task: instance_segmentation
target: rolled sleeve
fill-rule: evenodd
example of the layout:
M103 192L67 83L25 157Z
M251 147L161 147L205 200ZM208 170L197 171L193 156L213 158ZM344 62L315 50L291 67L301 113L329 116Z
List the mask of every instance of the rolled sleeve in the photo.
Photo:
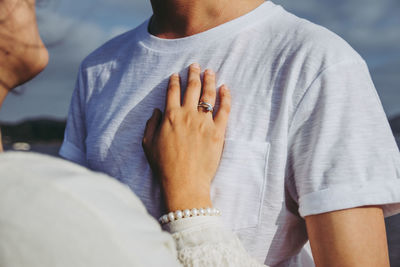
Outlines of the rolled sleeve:
M83 152L72 143L65 139L64 139L63 143L58 154L62 157L83 166L87 166L86 156L87 155Z
M290 141L288 156L289 179L295 187L296 196L292 197L298 202L301 217L338 210L370 205L381 205L386 217L400 212L400 154L378 96L371 79L365 62L353 62L349 61L335 65L322 71L305 93L296 110L290 129Z
M73 93L70 105L64 139L62 146L59 152L60 156L64 158L84 166L87 166L86 155L86 147L85 142L87 134L86 135L85 103L86 105L85 87L86 89L84 76L81 69L80 69L75 89Z
M329 188L307 194L299 198L299 212L302 217L338 210L370 205L377 205L382 206L385 218L400 212L400 203L392 204L400 199L400 181L392 180L394 181L375 181L358 184L354 184L333 186Z

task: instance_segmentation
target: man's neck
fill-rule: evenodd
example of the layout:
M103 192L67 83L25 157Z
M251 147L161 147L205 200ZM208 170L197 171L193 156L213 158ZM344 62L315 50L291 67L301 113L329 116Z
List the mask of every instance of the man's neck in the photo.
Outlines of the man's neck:
M149 28L150 33L161 38L172 39L185 37L199 33L215 27L229 21L241 16L249 12L262 4L266 0L151 0L154 15L153 16Z

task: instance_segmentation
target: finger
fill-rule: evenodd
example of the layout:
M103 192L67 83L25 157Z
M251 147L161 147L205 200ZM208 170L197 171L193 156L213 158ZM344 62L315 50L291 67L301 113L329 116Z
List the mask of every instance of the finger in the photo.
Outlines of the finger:
M166 102L165 106L165 110L169 110L175 108L177 108L181 106L180 101L180 90L181 92L180 83L180 79L179 74L175 73L173 74L172 74L169 80L169 82L167 90Z
M183 106L188 108L197 110L197 106L198 104L201 91L201 81L200 76L201 70L199 64L195 63L191 65L190 65L188 73L188 78L186 91L184 96L183 105Z
M205 102L210 104L214 107L216 99L216 91L215 78L215 74L212 70L208 69L207 69L204 74L203 83L203 88L202 95L200 99L200 102Z
M162 114L160 110L158 109L154 109L153 113L150 119L147 121L145 129L144 136L142 142L143 146L145 147L149 145L153 142L153 139L160 123Z
M220 106L218 110L214 119L214 121L217 127L224 131L226 129L230 111L231 109L231 95L229 90L226 85L222 85L220 88L219 92L220 100Z

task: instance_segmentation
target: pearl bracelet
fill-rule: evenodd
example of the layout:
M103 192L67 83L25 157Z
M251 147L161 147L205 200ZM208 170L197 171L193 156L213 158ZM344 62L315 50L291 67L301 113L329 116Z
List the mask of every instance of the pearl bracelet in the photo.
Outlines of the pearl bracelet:
M208 208L202 208L198 209L194 208L190 210L188 209L183 210L178 210L174 212L168 212L170 213L164 215L159 218L159 222L162 224L166 224L170 222L184 218L194 217L201 216L218 216L220 215L220 211L218 209L214 208L206 207Z

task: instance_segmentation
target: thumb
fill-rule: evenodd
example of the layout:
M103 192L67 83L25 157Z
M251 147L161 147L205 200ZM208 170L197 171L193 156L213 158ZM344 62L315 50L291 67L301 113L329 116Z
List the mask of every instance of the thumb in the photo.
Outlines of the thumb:
M158 109L154 109L153 113L150 119L147 121L144 133L144 136L142 140L142 144L144 148L152 144L153 140L154 137L159 125L161 120L162 112Z

